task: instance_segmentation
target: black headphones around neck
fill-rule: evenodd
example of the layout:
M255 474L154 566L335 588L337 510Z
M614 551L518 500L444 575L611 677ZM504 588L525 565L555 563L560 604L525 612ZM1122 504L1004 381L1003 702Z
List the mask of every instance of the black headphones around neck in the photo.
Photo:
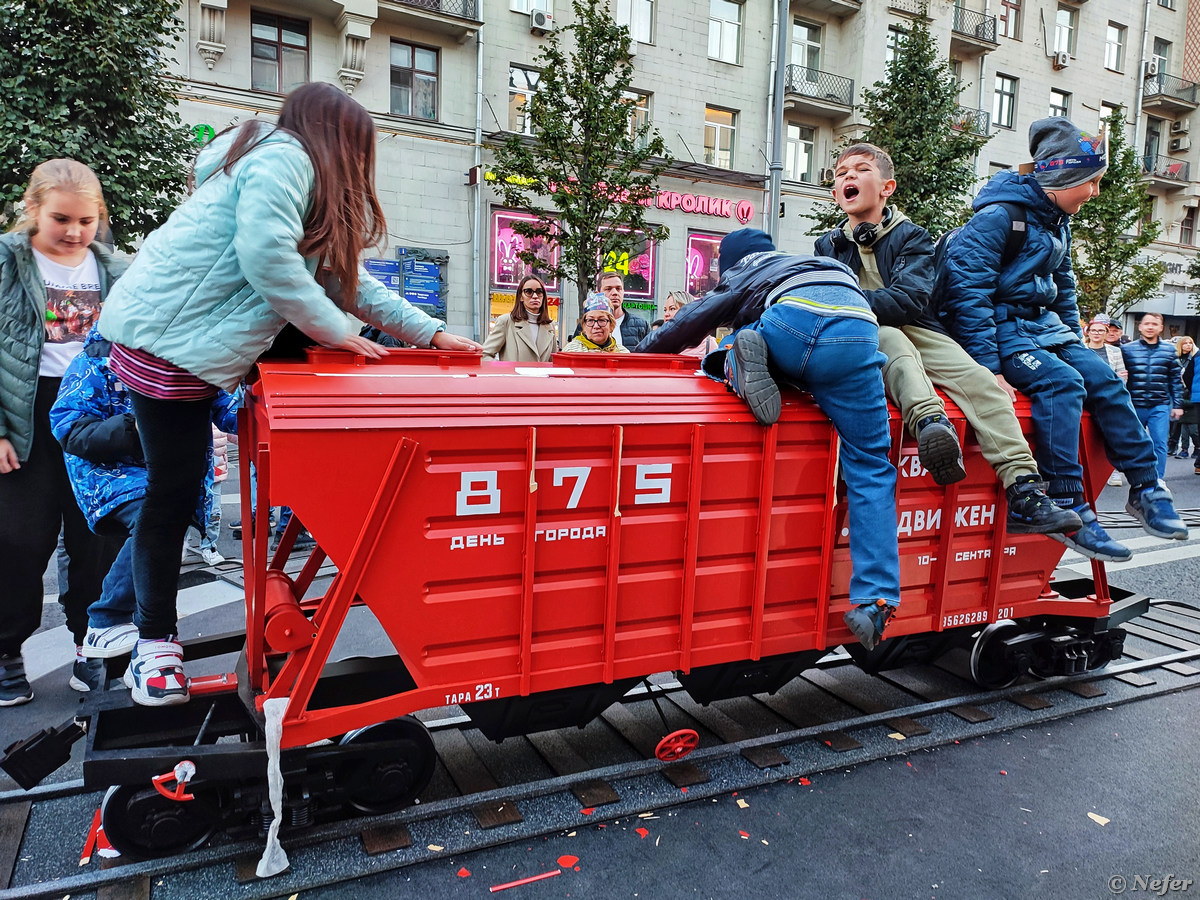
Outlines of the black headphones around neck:
M851 234L854 243L862 247L870 247L878 237L880 230L886 227L892 219L892 210L891 206L885 206L881 223L862 222L854 227ZM848 219L844 219L838 226L833 235L832 241L837 249L843 251L849 248L850 244L844 233L844 227Z

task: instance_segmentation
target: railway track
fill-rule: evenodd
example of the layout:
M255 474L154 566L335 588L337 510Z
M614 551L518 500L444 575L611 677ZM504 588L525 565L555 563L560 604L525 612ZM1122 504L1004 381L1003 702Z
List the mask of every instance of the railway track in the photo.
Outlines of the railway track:
M583 729L565 729L491 743L454 707L422 714L438 753L437 771L416 805L392 814L342 820L283 835L292 866L280 876L260 881L253 874L263 841L220 836L192 853L142 862L93 859L81 868L78 855L103 794L85 791L79 780L0 794L0 893L0 898L85 897L114 898L277 897L432 859L650 811L771 782L795 778L1200 686L1200 609L1163 600L1127 624L1124 657L1099 671L1042 680L1027 677L1003 690L981 691L969 681L966 652L956 650L934 665L915 665L868 676L839 651L774 694L697 704L667 675L636 689ZM683 760L667 764L654 758L654 747L664 733L687 727L700 733L700 746Z

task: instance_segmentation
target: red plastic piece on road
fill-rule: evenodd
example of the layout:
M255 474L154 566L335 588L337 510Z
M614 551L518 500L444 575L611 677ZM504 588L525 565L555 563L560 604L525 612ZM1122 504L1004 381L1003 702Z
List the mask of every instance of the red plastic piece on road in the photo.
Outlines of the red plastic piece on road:
M691 753L699 744L699 734L694 729L680 729L665 736L656 746L655 755L659 760L666 762L676 761Z

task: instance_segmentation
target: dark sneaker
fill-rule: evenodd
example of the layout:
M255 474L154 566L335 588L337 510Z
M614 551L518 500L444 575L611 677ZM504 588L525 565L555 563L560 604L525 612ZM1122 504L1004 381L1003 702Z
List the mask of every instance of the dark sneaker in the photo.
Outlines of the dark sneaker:
M760 424L771 425L777 421L781 412L781 399L778 386L769 372L767 347L761 335L752 329L743 329L737 333L725 361L726 378L736 394L746 402L755 418Z
M5 654L0 656L0 707L14 706L26 703L33 699L33 691L25 673L23 658L20 654L12 655Z
M1006 489L1008 512L1006 531L1013 534L1049 534L1079 531L1083 524L1082 519L1074 510L1062 508L1055 504L1045 492L1046 485L1039 481L1037 474L1018 476L1015 483Z
M844 622L854 636L868 650L872 650L882 638L883 632L897 608L882 599L852 606L844 615Z
M137 642L139 635L137 627L131 623L124 623L106 628L89 627L85 636L81 651L83 656L88 658L105 659L121 656L130 653Z
M1173 506L1171 492L1161 484L1145 489L1131 489L1125 509L1142 524L1145 531L1154 536L1167 539L1188 540L1188 530Z
M1083 523L1078 531L1067 533L1052 533L1047 536L1062 543L1084 556L1089 558L1107 562L1122 562L1130 560L1133 554L1128 548L1112 539L1098 523L1096 515L1089 506L1085 505L1074 509Z
M138 643L133 649L130 662L123 679L135 703L145 706L158 706L183 704L189 701L188 683L183 671L181 645L172 639L167 640Z
M74 663L69 685L73 689L80 692L88 692L100 689L103 683L104 673L104 663L99 659L81 658L77 656Z
M966 476L962 453L956 432L949 420L943 415L924 417L918 423L918 456L923 467L929 471L937 484L946 485L963 480Z

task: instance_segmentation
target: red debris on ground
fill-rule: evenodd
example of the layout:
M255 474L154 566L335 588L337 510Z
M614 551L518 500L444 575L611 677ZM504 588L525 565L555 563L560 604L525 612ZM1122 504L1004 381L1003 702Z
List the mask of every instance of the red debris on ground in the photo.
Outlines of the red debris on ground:
M580 810L581 814L586 815L592 815L594 811L594 808L584 808Z
M573 867L579 861L578 857L571 855L564 855L557 858L557 863L560 867L567 868Z
M561 869L555 869L555 870L506 883L492 886L488 889L492 894L501 891L550 878L561 874Z
M463 867L458 870L457 875L463 878L471 876L471 872L467 868Z
M648 829L642 827L636 828L636 833L643 839L647 837L649 833Z

